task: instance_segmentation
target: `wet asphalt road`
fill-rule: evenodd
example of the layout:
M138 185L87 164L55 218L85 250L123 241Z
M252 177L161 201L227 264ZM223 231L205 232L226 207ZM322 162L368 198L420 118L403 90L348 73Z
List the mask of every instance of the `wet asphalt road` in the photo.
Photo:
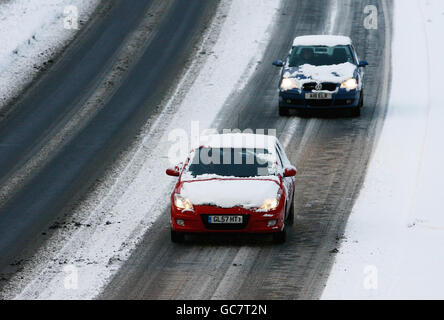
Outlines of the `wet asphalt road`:
M390 84L390 46L392 7L389 1L374 1L379 13L378 30L366 30L363 24L365 3L360 1L338 1L337 14L333 25L329 25L331 1L286 0L281 10L271 42L268 46L263 60L244 90L232 97L218 117L214 126L220 128L276 129L281 139L288 142L286 149L290 159L298 168L297 184L295 196L296 221L288 233L287 243L275 246L262 237L193 237L188 243L180 245L170 243L169 235L169 213L165 212L156 222L131 257L105 290L101 298L108 299L315 299L320 297L334 259L348 217L362 184L370 157L384 119ZM360 118L351 118L340 112L318 112L308 117L279 117L277 113L277 90L279 71L270 65L273 60L284 57L294 37L299 35L325 33L329 32L350 35L361 59L367 59L370 64L366 72L365 107Z

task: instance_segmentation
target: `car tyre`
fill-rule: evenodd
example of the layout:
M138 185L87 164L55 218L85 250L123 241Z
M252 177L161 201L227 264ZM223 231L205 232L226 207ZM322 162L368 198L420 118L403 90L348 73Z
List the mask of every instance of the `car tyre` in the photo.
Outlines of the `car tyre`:
M359 117L361 114L361 109L364 105L364 95L363 91L361 91L360 98L358 106L352 109L352 116L355 117Z
M364 91L361 91L359 105L360 108L363 108L364 106Z
M277 244L281 244L285 243L286 239L286 227L284 226L283 230L278 232L273 233L273 243Z
M289 108L279 106L279 115L282 116L289 116Z
M301 109L297 110L297 116L301 118L309 118L310 116L309 110L304 109Z
M354 107L351 112L353 118L354 117L360 117L361 113L361 107L359 106L355 107Z
M174 243L184 243L185 241L185 234L183 232L179 232L172 230L171 231L171 241Z
M295 214L294 203L294 197L292 201L292 202L288 216L286 220L286 224L292 226L294 223Z

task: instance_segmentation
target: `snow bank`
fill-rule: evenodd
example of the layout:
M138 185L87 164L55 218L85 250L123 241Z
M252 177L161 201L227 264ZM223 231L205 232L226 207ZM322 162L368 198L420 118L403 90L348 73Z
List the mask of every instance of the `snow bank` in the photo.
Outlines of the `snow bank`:
M387 117L362 190L350 217L342 245L323 295L324 299L338 298L365 299L444 299L444 258L442 247L444 240L444 210L441 202L444 188L444 150L442 140L444 136L444 98L442 94L442 71L444 70L442 32L444 28L444 2L440 0L419 1L411 0L397 0L395 4L394 37L392 50L393 66L392 91Z
M13 0L0 3L0 93L0 109L14 97L18 95L23 88L31 82L33 77L42 69L51 64L57 52L73 38L77 30L65 28L65 19L69 16L76 13L69 10L69 5L77 8L78 24L81 28L81 23L87 20L101 0Z

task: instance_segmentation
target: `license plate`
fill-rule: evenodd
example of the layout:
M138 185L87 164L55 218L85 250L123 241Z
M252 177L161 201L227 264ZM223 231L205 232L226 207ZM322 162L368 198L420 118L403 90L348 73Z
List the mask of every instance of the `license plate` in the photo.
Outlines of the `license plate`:
M332 99L332 94L328 93L318 92L314 93L307 93L305 94L305 98L310 100L327 99Z
M209 216L208 219L208 223L213 224L242 224L243 222L243 216L237 216L225 215L223 216Z

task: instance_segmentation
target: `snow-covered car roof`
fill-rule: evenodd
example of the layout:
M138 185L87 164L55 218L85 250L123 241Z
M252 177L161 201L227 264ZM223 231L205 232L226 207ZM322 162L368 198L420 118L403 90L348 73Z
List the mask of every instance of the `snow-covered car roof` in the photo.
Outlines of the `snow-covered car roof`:
M310 35L308 36L302 36L294 38L293 46L311 46L315 45L324 46L329 46L329 47L341 45L351 45L352 42L350 38L346 36L330 35Z
M273 147L276 144L277 138L273 136L267 135L258 134L238 133L232 133L228 134L222 134L202 136L199 141L199 145L195 145L194 148L197 148L201 146L212 148L248 148L266 149L274 152Z

